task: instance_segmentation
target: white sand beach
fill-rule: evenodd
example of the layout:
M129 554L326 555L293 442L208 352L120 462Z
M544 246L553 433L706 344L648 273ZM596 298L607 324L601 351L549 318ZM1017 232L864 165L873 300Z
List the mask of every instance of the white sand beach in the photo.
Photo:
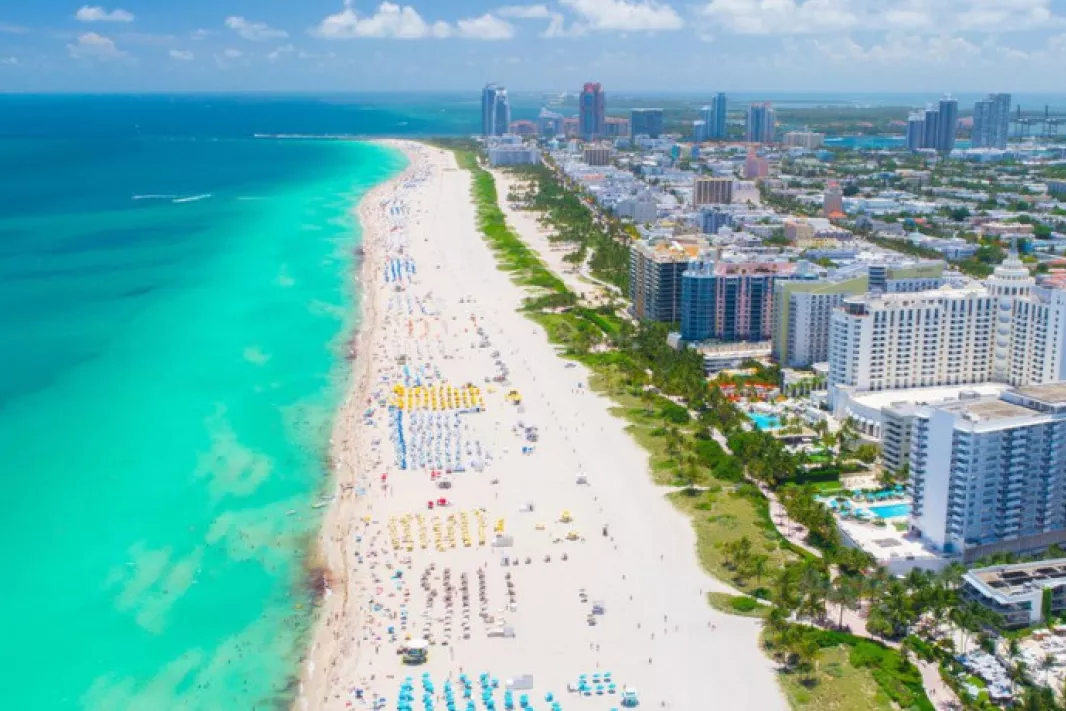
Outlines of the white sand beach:
M297 709L373 708L375 698L395 710L405 679L411 676L410 708L423 709L427 692L436 708L445 709L446 682L459 709L468 709L463 675L478 710L489 693L497 709L506 708L505 688L515 680L514 705L527 693L532 709L601 710L620 708L623 687L636 688L642 708L784 710L772 663L758 650L758 622L715 612L704 594L727 588L702 572L695 555L695 532L651 482L644 453L609 412L610 401L587 390L587 371L558 357L540 327L516 311L525 293L500 271L477 229L468 173L458 170L451 153L409 142L392 142L408 154L412 163L404 175L374 190L359 207L364 231L363 315L351 395L339 415L334 436L336 495L322 530L322 559L330 569L329 586L301 680ZM429 661L407 666L397 651L408 639L428 639ZM570 690L583 676L589 687L588 695ZM521 689L528 674L533 688Z

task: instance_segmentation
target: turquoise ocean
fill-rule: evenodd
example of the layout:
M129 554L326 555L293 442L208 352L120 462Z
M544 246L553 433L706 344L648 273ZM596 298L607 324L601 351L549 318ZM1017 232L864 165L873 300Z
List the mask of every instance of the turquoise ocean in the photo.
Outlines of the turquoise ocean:
M0 709L261 709L287 706L312 618L304 564L322 512L311 507L329 487L325 458L333 411L347 378L346 342L356 324L359 290L351 279L360 237L351 208L368 189L403 169L403 154L361 141L256 139L254 135L271 122L309 134L334 132L341 119L314 124L317 102L306 100L302 126L298 102L238 102L219 112L219 100L151 100L145 114L120 111L126 98L0 98L0 648ZM391 132L392 116L376 132Z

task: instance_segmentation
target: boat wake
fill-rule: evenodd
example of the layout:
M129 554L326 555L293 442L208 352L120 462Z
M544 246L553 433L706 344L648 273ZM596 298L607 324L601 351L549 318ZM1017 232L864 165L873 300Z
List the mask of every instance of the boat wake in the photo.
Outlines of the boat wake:
M134 195L130 198L133 200L171 200L180 197L176 195L148 194L146 195Z
M185 197L175 198L171 201L176 204L181 203L194 202L204 200L212 197L214 195L209 193L208 194L204 194Z

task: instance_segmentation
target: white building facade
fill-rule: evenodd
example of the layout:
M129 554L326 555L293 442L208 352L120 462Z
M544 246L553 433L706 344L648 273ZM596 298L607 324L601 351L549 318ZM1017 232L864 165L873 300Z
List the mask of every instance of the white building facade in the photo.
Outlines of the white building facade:
M1042 548L1066 540L1066 383L1055 383L1011 389L997 398L973 398L936 406L917 408L910 433L910 490L913 500L909 526L929 547L947 554L962 554L967 561L999 552L1018 552Z
M941 288L919 293L869 294L846 298L831 316L829 356L829 402L834 409L845 395L874 391L998 382L1018 386L1066 379L1064 357L1066 334L1066 291L1037 287L1025 266L1012 254L984 284Z

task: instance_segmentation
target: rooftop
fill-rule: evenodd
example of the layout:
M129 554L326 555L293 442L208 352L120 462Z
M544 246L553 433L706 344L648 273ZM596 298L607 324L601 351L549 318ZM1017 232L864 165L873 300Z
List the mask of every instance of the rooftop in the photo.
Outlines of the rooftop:
M1066 585L1066 559L1055 559L1018 564L995 566L968 571L964 576L972 582L1002 596L1010 596L1015 594L1031 592L1034 586L1045 587L1051 585Z
M981 422L1000 419L1011 419L1021 417L1029 417L1034 415L1033 410L997 399L989 398L983 399L963 400L942 406L943 410L956 413L973 422Z
M1066 382L1052 382L1044 384L1024 386L1013 389L1015 393L1020 396L1029 399L1052 405L1066 404Z
M942 403L946 401L965 402L958 399L964 393L972 392L982 396L997 396L1007 389L1008 385L997 383L980 383L975 384L887 390L852 395L853 400L868 407L882 408L892 406Z

